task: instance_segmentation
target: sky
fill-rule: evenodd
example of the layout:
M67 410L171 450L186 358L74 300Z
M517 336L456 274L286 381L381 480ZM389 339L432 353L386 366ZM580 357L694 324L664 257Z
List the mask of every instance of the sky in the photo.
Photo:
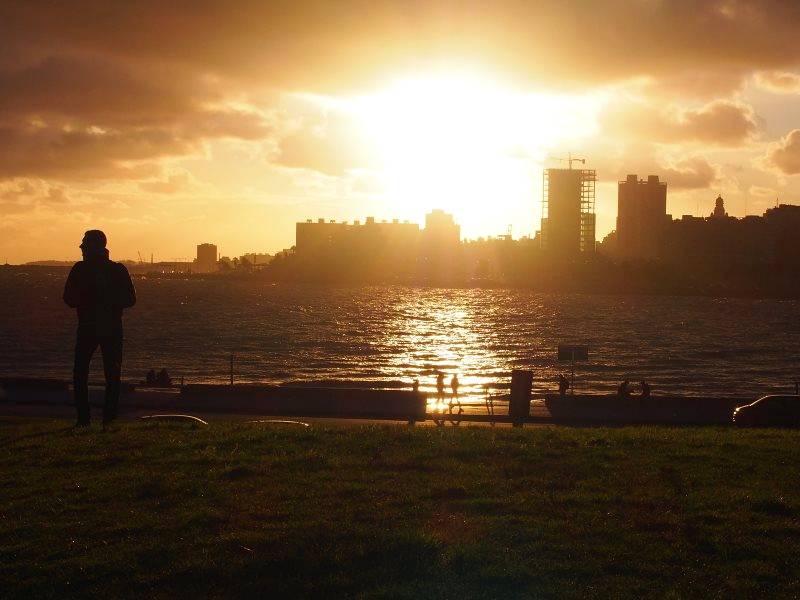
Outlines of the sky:
M91 1L49 2L4 0L0 14L0 262L79 258L78 244L85 229L100 228L107 232L112 258L169 260L194 257L196 243L215 242L223 255L277 251L294 245L294 223L308 219L407 219L421 224L430 208L452 211L466 238L504 234L531 235L539 228L543 168L564 167L570 154L597 171L598 240L615 227L617 182L629 173L656 174L668 183L668 213L709 215L717 195L723 195L730 215L759 214L777 202L800 204L800 4L794 1L568 0L535 3L521 0L286 1Z

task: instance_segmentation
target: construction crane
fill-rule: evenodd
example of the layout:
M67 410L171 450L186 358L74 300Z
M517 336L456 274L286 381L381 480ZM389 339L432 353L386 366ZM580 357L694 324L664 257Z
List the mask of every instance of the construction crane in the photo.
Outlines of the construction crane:
M569 168L571 171L573 162L579 162L585 165L586 162L586 158L573 158L571 154L572 153L568 153L568 158L556 157L551 156L547 158L552 160L556 160L568 163Z
M144 261L143 260L140 251L137 250L138 258L138 260L139 264L143 264Z

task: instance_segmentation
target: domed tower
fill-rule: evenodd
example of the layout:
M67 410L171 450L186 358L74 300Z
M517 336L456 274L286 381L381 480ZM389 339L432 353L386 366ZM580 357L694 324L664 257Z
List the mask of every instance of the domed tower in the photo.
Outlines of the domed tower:
M721 195L716 198L715 203L715 207L713 211L710 216L710 218L715 219L722 219L728 217L728 215L724 207L724 200Z

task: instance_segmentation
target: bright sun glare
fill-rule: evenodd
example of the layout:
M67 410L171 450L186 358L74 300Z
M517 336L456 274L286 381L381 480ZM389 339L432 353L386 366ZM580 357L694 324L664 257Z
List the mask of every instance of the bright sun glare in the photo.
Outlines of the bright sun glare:
M492 230L501 234L509 220L534 225L534 205L540 195L542 161L551 150L562 151L561 145L574 138L588 137L596 131L595 116L602 103L601 97L519 92L487 77L470 73L452 72L403 79L375 93L350 99L343 106L354 115L377 152L386 202L404 217L417 219L430 208L437 207L454 213L468 236Z

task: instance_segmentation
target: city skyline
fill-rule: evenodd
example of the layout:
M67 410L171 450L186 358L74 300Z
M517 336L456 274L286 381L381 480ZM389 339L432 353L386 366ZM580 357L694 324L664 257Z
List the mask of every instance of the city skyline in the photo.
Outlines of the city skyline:
M540 227L542 168L559 167L571 151L597 171L596 233L600 240L616 226L616 184L629 173L655 173L670 185L670 214L709 214L716 196L724 196L731 215L760 214L778 201L793 203L800 197L800 138L795 111L800 84L794 47L798 19L793 7L779 3L620 3L609 0L588 6L568 2L532 7L510 0L487 10L476 4L456 13L435 3L397 9L390 3L375 3L368 19L354 19L360 5L348 1L329 9L279 8L273 6L168 8L156 3L138 4L136 20L125 10L87 1L45 10L12 2L0 9L0 30L7 47L0 57L0 150L0 258L15 262L77 256L76 241L88 227L106 230L117 257L185 255L186 240L211 236L233 256L255 249L271 253L291 245L293 223L314 215L349 221L364 215L421 222L427 208L440 207L456 216L467 238L503 234L512 223L514 236L531 235ZM603 34L599 42L583 34L587 23ZM627 35L613 34L625 22Z

